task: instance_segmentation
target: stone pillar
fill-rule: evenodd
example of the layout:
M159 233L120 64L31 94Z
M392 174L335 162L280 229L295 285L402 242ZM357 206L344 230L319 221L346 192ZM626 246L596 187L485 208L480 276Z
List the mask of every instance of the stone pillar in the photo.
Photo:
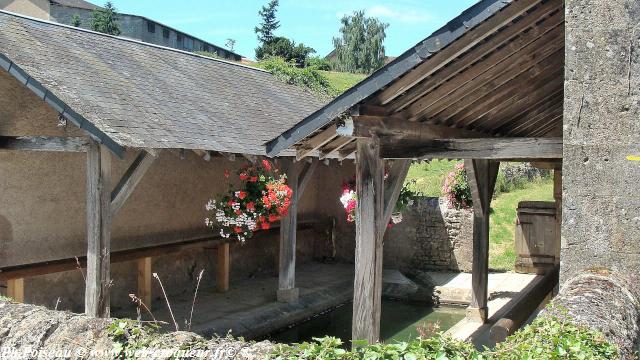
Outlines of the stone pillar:
M640 2L636 0L622 0L608 1L592 0L578 1L566 1L566 52L563 131L564 142L563 157L563 209L561 264L561 283L586 269L605 268L637 273L640 269L640 194L638 187L640 176L640 63Z

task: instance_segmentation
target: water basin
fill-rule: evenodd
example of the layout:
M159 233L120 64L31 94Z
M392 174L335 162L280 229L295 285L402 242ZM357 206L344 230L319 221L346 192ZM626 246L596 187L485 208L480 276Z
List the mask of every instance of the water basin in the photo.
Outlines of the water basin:
M460 307L433 307L423 304L407 303L407 302L383 299L381 317L381 340L386 341L406 341L419 335L417 329L418 325L424 325L438 323L440 330L445 331L454 325L465 316L465 309ZM280 332L272 334L268 339L279 343L296 343L311 341L313 337L333 336L341 339L348 345L351 335L352 303L347 303L334 309L314 317L307 321L293 326Z

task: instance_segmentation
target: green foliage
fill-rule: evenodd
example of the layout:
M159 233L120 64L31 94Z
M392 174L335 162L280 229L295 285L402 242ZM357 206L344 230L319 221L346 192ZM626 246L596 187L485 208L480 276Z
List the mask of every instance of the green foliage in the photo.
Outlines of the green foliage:
M310 54L315 53L314 49L306 46L301 43L297 45L294 41L284 37L275 37L270 40L265 42L256 49L256 59L261 60L272 57L279 57L283 58L288 62L294 62L296 65L301 67L305 65Z
M134 352L149 345L154 338L158 335L158 327L149 325L147 327L138 321L127 319L115 319L107 328L107 332L110 338L113 342L113 350L116 355L115 359L135 359Z
M263 6L259 12L260 17L262 18L260 25L254 28L254 32L257 34L258 39L263 45L273 40L274 36L274 31L279 28L280 24L276 19L277 8L279 4L279 0L270 0L266 6Z
M305 66L308 67L312 67L318 70L329 71L333 68L331 62L322 57L316 56L309 56L307 59Z
M411 341L385 344L381 343L370 345L365 343L355 342L358 347L350 351L343 348L342 341L332 337L318 338L312 343L307 343L278 346L270 358L278 360L311 359L344 360L369 359L392 359L405 360L440 359L512 360L529 359L533 360L560 359L615 359L619 357L616 347L605 340L602 334L572 324L571 322L550 316L543 316L519 331L497 346L494 350L486 349L479 351L470 343L458 341L445 336L441 333L429 338L419 338Z
M70 23L70 25L76 27L80 27L81 25L81 19L79 15L80 14L75 13L74 15L73 13Z
M447 174L452 171L457 161L442 160L434 159L434 160L422 162L414 162L411 166L408 173L406 183L414 190L430 197L440 197L442 194L442 186Z
M388 24L382 22L376 18L364 16L364 10L355 12L351 15L345 15L341 20L342 25L340 29L341 37L333 38L333 43L336 55L336 70L348 72L361 73L370 73L383 66L386 58L383 43L386 37L386 31Z
M97 31L103 33L117 36L121 34L120 26L118 22L119 18L117 11L111 1L107 1L104 8L99 8L92 11L91 18L91 30Z
M1 295L0 296L0 301L11 302L13 302L13 299L12 298Z
M419 197L424 196L416 190L414 190L415 186L415 180L411 180L411 181L404 183L399 195L397 202L394 209L394 213L401 213L414 203Z
M530 325L518 331L504 342L497 345L491 353L493 359L517 360L523 359L614 359L619 357L616 346L607 341L601 333L575 325L569 321L550 315L546 315L538 318Z
M299 68L281 58L273 57L262 61L257 64L260 68L267 70L280 80L286 83L303 87L312 91L322 96L329 97L337 95L337 91L333 88L325 77L317 70L313 68Z

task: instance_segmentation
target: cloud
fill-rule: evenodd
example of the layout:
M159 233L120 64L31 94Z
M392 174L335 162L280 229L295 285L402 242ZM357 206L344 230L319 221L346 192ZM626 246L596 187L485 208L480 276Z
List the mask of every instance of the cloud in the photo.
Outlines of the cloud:
M413 9L393 9L383 5L377 5L366 9L366 14L370 16L383 18L391 20L394 20L405 23L421 23L431 21L433 18L433 16L427 13L418 11Z
M400 8L392 8L382 5L376 5L364 9L367 16L382 18L382 19L395 21L403 23L422 23L431 21L435 18L431 14L406 7ZM336 17L340 19L344 16L352 14L352 11L340 11L336 13Z

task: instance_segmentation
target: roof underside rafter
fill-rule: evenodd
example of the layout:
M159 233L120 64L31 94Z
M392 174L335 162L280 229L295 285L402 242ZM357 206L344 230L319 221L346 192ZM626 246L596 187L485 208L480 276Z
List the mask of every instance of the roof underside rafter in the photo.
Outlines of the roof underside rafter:
M332 130L326 143L313 143L315 137L327 138L327 126L341 121L346 117L356 122L373 117L387 120L388 124L416 123L474 132L481 137L522 137L533 138L562 136L562 122L564 63L564 12L562 0L515 0L462 35L387 84L379 86L378 90L359 99L353 94L367 87L368 82L381 84L381 78L393 63L377 72L352 89L351 93L345 94L268 144L268 152L272 155L280 148L291 146L306 150L298 156L312 153L310 148L327 154L326 144L335 143L340 136ZM305 135L304 128L317 114L332 114L324 117L324 124L316 119L316 129ZM338 152L341 157L349 156L356 148L347 142ZM446 136L468 138L468 133L453 133ZM352 104L344 108L345 98L351 98ZM440 35L441 30L424 41Z

